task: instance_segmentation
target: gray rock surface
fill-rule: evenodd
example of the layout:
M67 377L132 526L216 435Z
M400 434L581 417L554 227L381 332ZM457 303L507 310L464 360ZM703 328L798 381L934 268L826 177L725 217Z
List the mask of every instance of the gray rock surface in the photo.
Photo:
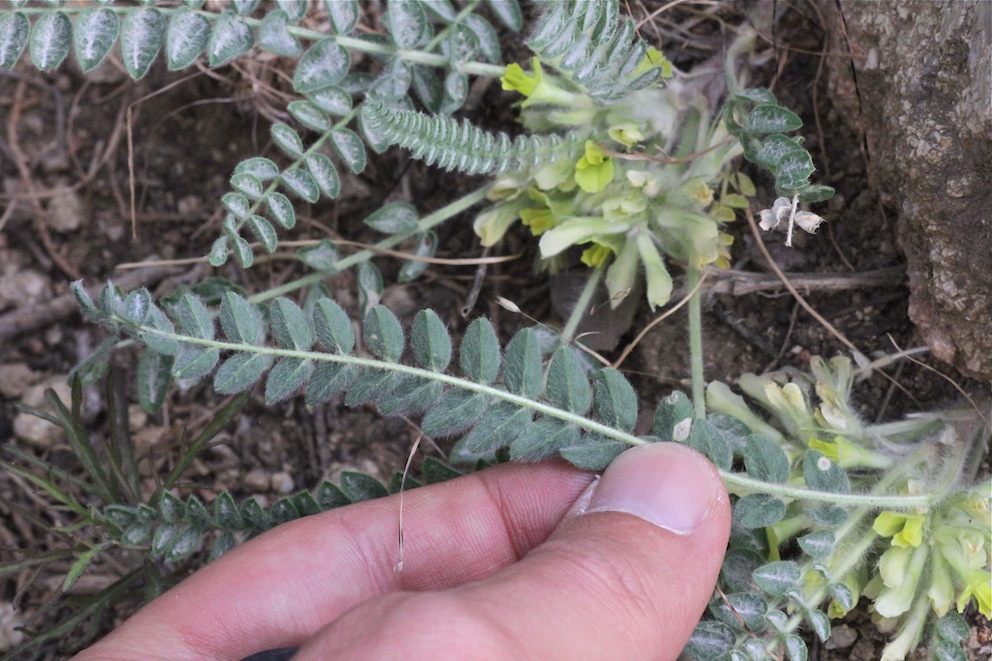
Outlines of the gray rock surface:
M831 93L854 124L863 132L883 202L898 212L898 241L907 259L911 293L909 314L935 357L976 378L992 381L992 3L987 0L856 0L822 3L831 37L830 52L852 54L853 64L844 57L829 58Z

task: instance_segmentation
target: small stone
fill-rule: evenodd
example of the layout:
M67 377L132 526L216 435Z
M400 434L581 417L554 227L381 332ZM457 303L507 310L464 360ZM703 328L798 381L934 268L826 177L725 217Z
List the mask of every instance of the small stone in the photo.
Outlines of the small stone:
M28 269L0 275L0 309L23 307L37 303L44 298L48 297L49 284L45 277L36 271Z
M14 432L17 437L37 447L44 449L50 448L64 436L63 430L57 426L43 419L25 412L20 412L14 419ZM71 390L65 375L50 378L43 382L35 385L26 391L22 401L25 405L51 412L51 408L45 400L45 391L49 388L54 390L62 402L68 404L71 398Z
M85 212L82 200L74 190L69 189L63 193L52 198L47 206L47 222L50 229L57 233L63 234L77 230L80 226Z
M293 478L286 472L283 471L272 474L270 483L272 491L281 495L288 495L294 491L295 485Z
M24 624L23 619L11 603L3 602L0 605L0 652L6 652L23 642L24 638L24 634L20 629Z
M0 395L9 399L17 399L23 396L27 389L38 382L42 376L23 363L12 363L0 365Z
M270 473L260 468L256 468L248 472L244 477L244 485L247 490L257 493L268 491L271 483Z
M858 634L857 630L846 624L841 624L831 628L831 634L825 644L826 649L845 649L854 645L858 638Z

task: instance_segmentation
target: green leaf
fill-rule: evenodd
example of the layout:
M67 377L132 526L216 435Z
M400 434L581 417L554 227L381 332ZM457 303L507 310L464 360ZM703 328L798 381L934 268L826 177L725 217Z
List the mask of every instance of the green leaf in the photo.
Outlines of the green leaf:
M450 363L452 355L452 348L450 336L444 323L432 309L426 309L418 312L413 322L411 334L411 343L414 355L419 365L434 372L444 372Z
M402 283L411 282L422 274L429 267L429 262L425 260L419 260L409 259L404 262L397 276L397 282ZM432 231L417 234L417 244L411 252L411 254L420 257L433 257L435 253L438 243L438 238L436 233Z
M316 499L321 510L324 511L351 504L349 497L336 485L328 480L323 480L317 489L316 494Z
M189 557L200 547L202 540L202 534L199 530L192 528L186 528L178 533L166 551L165 558L167 562L177 563L182 561Z
M444 83L442 100L440 110L441 114L450 114L461 108L464 104L467 98L468 92L468 85L467 76L459 71L450 71L446 77Z
M760 134L765 133L784 133L801 128L803 124L801 119L793 112L783 107L773 104L761 104L753 108L749 114L747 124L750 131Z
M464 19L464 24L473 34L478 44L478 47L485 60L493 64L499 64L502 60L502 53L500 45L498 33L488 21L476 14L471 14Z
M786 156L793 153L806 154L804 150L797 140L783 135L776 134L769 136L761 143L760 147L754 155L753 162L776 172Z
M383 280L380 270L370 261L365 261L358 267L357 280L359 299L359 307L363 314L373 307L378 304L383 292Z
M540 393L543 385L543 371L540 346L536 334L532 328L525 328L518 332L507 345L503 371L503 381L508 391L532 399Z
M745 466L749 476L762 481L778 484L784 484L788 478L790 465L787 455L780 446L763 436L751 434L747 439L744 460Z
M404 348L404 336L402 326L396 316L387 308L381 305L376 305L363 318L363 337L366 347L371 353L380 358L392 362L399 362Z
M249 215L251 204L245 196L239 193L229 193L222 195L221 202L225 209L239 219L243 219Z
M446 393L442 399L430 410L424 418L421 425L425 434L434 437L443 437L455 435L471 427L492 405L491 397L461 389L453 389Z
M834 195L835 191L832 187L824 185L810 185L799 189L799 201L806 203L814 203L828 200Z
M43 71L51 71L58 67L69 53L72 42L72 27L70 19L63 11L42 13L36 20L30 34L30 56L35 67Z
M173 357L149 350L142 353L138 363L137 378L137 387L139 404L147 413L154 414L160 410L172 378Z
M442 54L453 64L464 62L477 58L479 51L479 42L474 32L464 25L459 24L451 27L446 38L441 43ZM459 74L464 79L464 74Z
M83 72L87 73L98 66L112 47L118 36L120 28L120 21L116 13L104 7L91 7L81 11L77 17L74 29L74 43L76 57Z
M970 626L966 620L958 613L952 610L942 617L937 620L935 626L935 633L942 639L956 643L966 638L970 633Z
M216 560L237 546L237 540L233 533L229 531L224 531L214 539L207 561L212 562Z
M338 354L345 355L351 352L355 344L355 335L349 316L336 302L328 298L322 298L315 304L312 315L317 339L326 348Z
M555 406L574 413L583 414L588 410L592 400L592 390L581 365L572 350L568 347L561 347L554 353L548 370L546 391L546 395L550 403Z
M628 432L632 431L636 423L638 409L637 396L632 386L620 372L609 366L596 371L593 375L594 396L593 405L593 413L596 420L615 428Z
M272 218L281 226L286 229L292 229L296 224L295 210L291 201L286 196L281 193L273 191L267 194L265 198L265 202Z
M75 584L98 554L107 548L111 543L105 542L93 546L77 556L76 560L72 565L67 573L62 585L62 590L67 591Z
M684 650L685 654L694 659L703 660L717 660L728 659L735 642L736 636L731 628L721 622L710 620L706 620L697 624Z
M253 534L258 534L268 529L271 525L268 515L255 498L250 498L241 505L241 514L248 527Z
M270 306L270 326L273 336L281 347L301 351L309 351L313 344L313 336L310 326L302 309L293 302L284 297L278 297Z
M742 497L733 505L733 518L744 527L750 529L763 528L773 525L784 518L786 511L785 503L779 499L767 494L749 494Z
M281 9L276 9L268 13L262 21L259 27L259 46L263 49L281 55L295 58L303 51L298 39L290 33L287 28L289 21L289 15Z
M391 59L382 72L375 80L368 90L368 95L379 99L402 104L412 83L412 77L411 66L402 58L398 56Z
M207 45L208 60L211 67L217 67L249 51L254 45L254 36L252 30L240 17L226 10L218 16Z
M325 4L334 29L337 34L348 34L352 32L358 23L360 12L358 0L336 0L333 2Z
M265 396L266 405L270 405L281 401L294 393L305 383L309 380L314 369L312 360L293 357L283 357L270 371L266 381Z
M227 530L239 530L244 527L244 523L242 515L229 491L223 491L217 497L214 502L214 519L217 527Z
M582 470L602 471L622 452L629 447L622 443L598 434L587 433L580 438L577 444L562 448L560 453L563 458Z
M434 380L412 377L402 381L391 393L389 397L379 402L379 412L386 416L405 415L419 415L434 406L444 394L444 388L442 384Z
M289 192L303 200L312 204L317 202L320 197L320 190L317 183L311 174L305 170L298 167L292 167L282 173L281 178L283 184Z
M336 152L354 174L358 174L362 172L366 165L366 153L362 142L358 135L347 129L340 129L333 131L330 135L332 144Z
M410 233L416 231L418 224L418 215L416 209L411 204L404 202L395 202L385 205L364 220L366 225L382 233L391 234Z
M309 93L337 83L342 80L349 70L351 62L349 53L333 39L325 39L316 43L306 51L297 64L293 83L295 91L302 93ZM337 6L346 3L334 2L328 4L328 9L333 17L336 11L342 10Z
M126 14L122 23L120 40L122 57L129 75L136 80L145 76L158 54L165 40L167 19L160 11L150 8L143 8Z
M21 12L2 12L0 16L0 68L12 69L23 53L29 38L31 28L29 19Z
M756 593L750 592L738 592L716 597L710 602L709 609L713 616L736 631L755 633L763 631L767 625L765 615L768 609L766 601Z
M816 450L808 450L803 459L803 474L807 487L814 490L836 493L847 493L851 490L846 471Z
M814 609L805 612L806 618L816 635L822 642L826 642L830 635L831 630L830 621L827 615L821 611Z
M514 32L519 32L523 26L523 15L518 0L487 0L487 4L494 15L508 28Z
M440 81L432 69L426 66L413 66L411 69L413 89L418 98L428 111L434 113L439 112L443 93L443 88Z
M834 534L826 530L822 530L807 534L798 538L798 542L801 549L812 558L818 560L823 560L827 558L833 550L834 540Z
M292 502L302 516L308 516L320 513L321 511L319 504L309 492L303 491L292 496Z
M252 196L256 198L261 196L261 181L273 179L279 175L280 170L276 163L267 158L261 157L252 157L242 161L235 167L235 174L246 174L250 175L259 181L258 188L260 194Z
M222 235L214 241L208 254L207 260L210 265L216 268L224 265L227 261L229 255L230 247L229 239L226 235Z
M180 380L196 381L211 371L219 359L219 353L217 349L211 348L197 348L189 347L182 350L176 358L173 367L173 375Z
M500 365L500 347L495 331L488 319L480 317L473 321L466 330L460 348L459 363L463 372L469 379L487 385L492 383L498 374Z
M808 178L815 170L809 153L804 150L799 150L787 153L781 161L776 176L776 187L783 190L795 190L805 188L808 184Z
M342 471L340 477L341 489L348 498L354 503L365 501L388 496L388 490L379 482L367 474L349 471Z
M781 561L766 564L754 570L752 576L757 586L766 593L774 597L782 597L790 590L798 588L802 573L801 568L793 561Z
M389 370L371 369L365 369L360 372L354 380L345 396L345 404L350 407L356 407L371 403L376 404L393 396L394 391L410 378L406 375Z
M196 495L190 495L186 503L183 518L186 523L198 529L203 530L209 529L212 524L212 518L201 500Z
M746 451L746 446L747 440L753 433L748 426L733 416L715 413L717 414L708 414L706 418L728 444L733 454L743 456Z
M268 355L248 353L239 353L231 356L222 364L215 374L213 384L215 391L221 394L233 394L249 389L257 382L272 363L272 358Z
M187 67L197 59L207 46L211 31L211 26L208 20L201 15L186 8L180 8L171 15L166 32L165 49L168 69L173 72Z
M127 321L136 326L141 325L144 321L153 305L150 293L145 287L131 292L125 297L121 314Z
M211 340L215 337L215 329L212 316L199 298L191 293L187 292L180 299L175 309L180 328L184 334L198 339Z
M96 349L86 358L71 369L68 376L70 380L78 378L84 387L97 382L105 375L109 366L110 354L117 341L116 337L111 336L104 339Z
M322 403L341 392L349 388L359 374L352 365L326 362L321 362L315 368L306 392L306 402L308 406L314 406Z
M182 520L185 510L185 505L179 498L170 492L164 491L158 506L158 508L163 520L168 523L176 523Z
M652 428L652 434L666 441L685 442L689 437L694 417L694 410L691 402L683 392L675 391L660 402L656 412Z
M261 346L264 337L261 316L258 310L244 298L233 292L228 292L223 296L219 315L220 323L226 337L232 342L257 346Z
M386 27L391 35L396 46L402 49L414 49L425 44L434 32L418 0L390 0L385 18Z
M247 224L255 237L268 253L274 252L278 244L278 237L276 231L268 220L261 216L253 214L247 220Z
M260 179L253 174L247 172L237 172L231 177L230 184L235 190L245 194L248 197L252 199L260 199L264 193L264 188Z
M143 521L137 521L126 527L121 536L120 541L123 546L135 546L144 544L150 535L151 531L151 526L149 522Z
M804 640L796 634L790 634L785 637L784 642L787 654L790 661L808 661L808 649Z
M943 640L937 640L931 651L932 657L935 661L968 661L968 656L961 647L960 643Z
M705 455L719 468L723 470L730 470L733 458L729 445L709 421L702 419L697 419L692 422L692 426L686 444Z
M848 518L848 514L842 507L832 504L824 504L816 506L810 506L806 508L805 513L816 523L827 526L837 526L843 524Z
M322 133L330 130L332 124L329 118L325 112L312 102L307 100L298 100L290 103L286 108L294 118L309 129Z
M430 14L439 19L446 24L455 21L457 14L455 9L450 0L435 0L431 2L423 3L421 0L423 8Z
M290 23L297 23L305 17L310 3L309 0L281 0L280 7L287 12Z
M434 484L447 481L461 476L462 473L448 465L432 457L426 457L421 468L423 475L425 484Z
M333 116L341 117L347 115L352 109L352 100L351 95L341 88L336 86L330 85L306 94L314 104L325 112Z
M259 4L260 0L233 0L233 6L238 15L246 16L250 15L255 10Z
M317 245L301 248L297 253L300 260L305 264L311 268L318 271L329 271L335 268L339 256L336 246L328 238L320 241Z
M578 428L574 425L552 417L542 417L526 427L523 431L510 445L510 457L514 461L537 462L557 456L563 448L575 446L578 442L580 433Z
M755 104L770 105L777 105L777 100L772 92L766 88L751 88L740 91L735 98L747 101Z
M720 587L725 592L736 592L749 590L753 587L752 572L767 562L763 556L748 549L735 548L731 547L726 554L720 572Z
M462 450L474 455L489 456L497 450L508 445L523 432L532 421L533 413L530 409L520 408L507 402L499 402L483 414L465 438L460 441L459 445Z
M310 154L306 159L306 166L320 190L322 194L330 198L334 198L338 196L340 192L340 180L336 168L330 158L323 154L319 153Z
M287 124L279 122L272 125L270 133L277 146L285 152L288 156L298 159L303 157L304 151L303 141L295 130Z

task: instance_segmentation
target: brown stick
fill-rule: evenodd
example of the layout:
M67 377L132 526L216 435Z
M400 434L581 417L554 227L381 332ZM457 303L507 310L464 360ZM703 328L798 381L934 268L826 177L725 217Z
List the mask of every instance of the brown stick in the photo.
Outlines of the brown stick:
M74 296L70 293L58 297L46 303L23 306L0 316L0 344L23 333L40 329L70 317L78 308ZM123 273L120 277L115 279L115 283L125 291L155 284L166 276L176 272L176 268L163 266L149 266L149 267ZM95 299L104 285L89 288L91 296Z
M900 284L905 279L905 268L900 266L853 273L813 274L784 273L785 276L797 290L808 291L840 291L865 288L888 287ZM716 269L707 271L711 281L706 288L706 292L739 296L762 291L783 290L785 286L777 275Z

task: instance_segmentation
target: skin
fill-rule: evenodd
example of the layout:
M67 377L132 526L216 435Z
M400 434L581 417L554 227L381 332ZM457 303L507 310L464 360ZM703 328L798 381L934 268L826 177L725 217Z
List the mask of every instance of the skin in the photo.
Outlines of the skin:
M723 485L713 468L695 455L714 497L694 531L672 532L628 511L589 511L597 508L593 475L558 462L529 465L504 465L444 483L407 492L403 501L404 567L397 572L399 496L358 504L287 523L241 546L196 573L148 605L97 644L76 656L76 661L238 660L267 648L301 647L293 661L336 658L415 659L676 659L709 600L723 559L730 525L730 511ZM691 450L641 452L638 471L650 477L651 461L676 472ZM615 489L629 483L619 472L611 479Z

